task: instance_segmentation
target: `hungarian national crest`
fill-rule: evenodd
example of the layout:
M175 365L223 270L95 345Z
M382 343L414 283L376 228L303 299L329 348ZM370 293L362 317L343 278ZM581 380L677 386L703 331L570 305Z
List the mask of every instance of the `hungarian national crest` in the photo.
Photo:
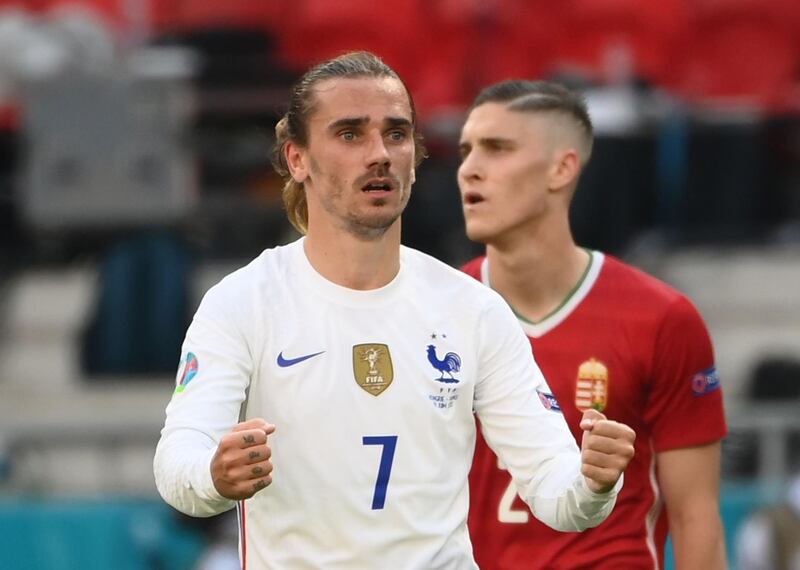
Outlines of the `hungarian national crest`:
M606 407L608 403L609 377L607 367L601 362L594 358L590 358L579 366L576 382L575 402L576 406L580 411L584 411L588 409L594 409L602 412Z
M389 347L385 344L360 344L353 346L353 365L355 380L362 389L375 396L380 395L393 381L393 367Z

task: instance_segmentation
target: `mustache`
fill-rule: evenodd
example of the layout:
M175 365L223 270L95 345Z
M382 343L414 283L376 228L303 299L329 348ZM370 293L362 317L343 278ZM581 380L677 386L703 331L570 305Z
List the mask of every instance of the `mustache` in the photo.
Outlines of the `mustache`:
M389 180L394 188L400 188L400 181L397 175L383 168L378 168L369 171L360 176L355 180L354 185L358 188L362 188L370 180L377 178L384 178Z

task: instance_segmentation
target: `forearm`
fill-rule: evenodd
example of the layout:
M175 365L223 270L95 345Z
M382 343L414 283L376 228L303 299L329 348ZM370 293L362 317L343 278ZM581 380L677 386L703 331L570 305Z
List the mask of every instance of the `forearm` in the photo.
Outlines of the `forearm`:
M681 517L670 517L670 533L673 545L675 564L676 570L691 570L697 568L705 570L723 570L727 568L723 528L717 510L708 508L707 512L697 512Z
M222 513L234 507L235 502L220 495L214 486L210 470L211 459L216 449L216 443L204 434L193 430L183 429L164 433L158 444L154 460L154 471L157 488L164 500L174 508L187 515L198 517L207 517Z
M721 570L726 568L726 560L723 529L719 512L719 485L720 445L718 441L710 444L694 447L677 449L658 453L657 460L658 479L669 520L669 530L673 544L677 570L692 570L699 567L705 570Z
M495 314L487 311L481 331L493 331L482 340L493 350L480 358L486 370L476 386L474 407L478 415L485 440L512 476L518 494L527 504L536 518L555 529L565 531L579 531L600 524L612 510L618 487L606 494L599 495L590 491L581 472L581 453L558 406L544 406L542 398L552 393L532 355L530 344L507 306L501 305Z
M562 463L557 467L553 464L549 473L531 484L521 494L535 516L542 522L558 531L580 531L597 526L609 516L615 504L617 495L622 486L622 476L611 492L600 494L592 492L587 486L584 478L579 471L579 459L571 458L557 458L553 463Z

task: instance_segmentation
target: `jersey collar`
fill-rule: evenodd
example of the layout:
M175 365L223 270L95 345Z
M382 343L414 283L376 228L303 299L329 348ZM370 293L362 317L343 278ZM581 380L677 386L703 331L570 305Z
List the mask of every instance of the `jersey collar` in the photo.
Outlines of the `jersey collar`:
M527 336L534 338L539 338L556 327L572 313L592 289L598 277L605 260L605 256L602 252L590 250L591 259L588 268L579 282L557 309L538 322L532 322L517 314L518 320ZM480 271L483 284L491 288L488 256L482 260Z

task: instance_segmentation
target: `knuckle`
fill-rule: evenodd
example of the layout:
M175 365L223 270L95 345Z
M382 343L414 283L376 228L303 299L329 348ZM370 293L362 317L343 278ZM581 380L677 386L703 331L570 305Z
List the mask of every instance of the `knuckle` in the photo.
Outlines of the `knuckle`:
M237 482L239 478L237 472L234 467L228 466L223 472L224 476L229 480L233 482Z
M218 467L224 475L228 475L231 469L230 463L225 456L218 458L217 465Z

